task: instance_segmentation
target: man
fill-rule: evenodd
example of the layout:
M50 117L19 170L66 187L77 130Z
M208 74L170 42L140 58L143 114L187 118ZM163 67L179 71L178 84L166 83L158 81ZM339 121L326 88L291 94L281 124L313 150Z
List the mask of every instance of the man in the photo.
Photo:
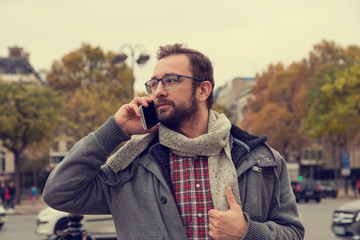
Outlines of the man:
M48 179L43 196L46 203L59 210L85 214L112 214L119 239L303 239L304 229L299 219L294 196L291 189L285 163L279 154L265 144L266 138L253 136L232 125L224 115L212 111L214 82L212 65L209 59L199 52L176 44L160 47L158 54L158 62L154 70L152 79L144 84L151 97L138 97L121 107L118 112L98 129L77 143L64 159L52 172ZM140 105L147 107L152 100L155 104L156 114L160 123L146 132L140 122ZM111 154L120 143L129 140L117 153Z
M14 203L16 191L15 184L12 180L9 184L8 189L8 198L7 196L8 201L7 206L9 209L13 209L15 208L15 204Z

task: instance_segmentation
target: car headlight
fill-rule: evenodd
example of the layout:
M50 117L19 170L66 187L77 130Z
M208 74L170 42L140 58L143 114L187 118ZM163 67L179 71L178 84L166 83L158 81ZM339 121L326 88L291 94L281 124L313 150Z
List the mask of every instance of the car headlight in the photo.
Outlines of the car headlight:
M360 221L360 212L356 215L355 220L356 222Z

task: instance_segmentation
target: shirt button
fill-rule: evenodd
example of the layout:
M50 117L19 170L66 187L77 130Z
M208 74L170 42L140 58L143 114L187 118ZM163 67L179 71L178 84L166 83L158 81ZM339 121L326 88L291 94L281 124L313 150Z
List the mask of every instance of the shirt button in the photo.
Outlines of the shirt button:
M163 196L161 196L160 200L162 204L166 204L167 202L167 198Z
M200 186L200 184L196 184L196 188L199 188Z
M200 213L198 213L198 217L202 217L202 214Z

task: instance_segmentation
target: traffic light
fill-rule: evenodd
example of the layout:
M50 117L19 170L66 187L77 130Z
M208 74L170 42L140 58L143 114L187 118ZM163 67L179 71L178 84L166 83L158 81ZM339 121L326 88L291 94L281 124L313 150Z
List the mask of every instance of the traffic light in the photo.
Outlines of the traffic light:
M303 176L298 176L298 180L300 181L303 180Z

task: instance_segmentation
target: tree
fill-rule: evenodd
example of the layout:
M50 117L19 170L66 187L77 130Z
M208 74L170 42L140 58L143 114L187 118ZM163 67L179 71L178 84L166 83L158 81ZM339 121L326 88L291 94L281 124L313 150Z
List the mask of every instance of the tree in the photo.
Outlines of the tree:
M213 110L221 114L222 113L226 115L227 117L227 118L231 119L232 113L230 109L226 106L218 103L214 103L212 107Z
M121 99L130 99L132 90L131 87L131 72L129 67L125 64L121 67L116 67L112 62L115 55L113 52L104 53L100 47L92 47L88 44L83 44L78 50L69 53L64 56L61 61L55 61L47 76L48 86L56 91L60 92L62 95L71 96L79 89L87 89L95 84L100 84L98 90L104 90L108 92L108 94L114 94Z
M337 166L341 166L341 159L340 155L342 151L346 151L346 147L348 139L352 139L360 129L359 123L360 119L360 48L355 46L349 46L346 50L333 42L323 41L322 43L315 45L314 49L310 54L310 61L314 74L309 80L312 87L308 92L308 96L309 116L304 120L305 128L309 135L319 138L323 137L330 141L335 174L337 180L339 177L339 171L336 172Z
M49 86L60 94L62 103L65 108L65 112L58 130L58 134L63 134L74 137L75 142L88 133L93 131L106 121L109 116L113 115L122 104L129 101L132 93L131 72L129 67L125 64L119 68L112 63L115 54L111 52L105 54L100 47L93 47L88 44L83 44L78 50L68 53L59 61L54 62L51 69L48 74L48 82Z
M14 154L15 162L15 185L16 189L20 189L19 178L20 156L28 146L34 143L39 143L48 137L56 126L59 120L60 114L60 105L57 97L54 92L47 88L42 88L31 86L27 86L21 83L17 84L6 84L0 83L0 140L2 141L2 145ZM19 191L17 191L16 202L19 203L20 201Z
M115 114L116 112L127 99L120 99L114 94L110 94L99 86L102 84L98 83L86 89L79 89L75 91L72 97L63 99L63 102L66 107L66 119L63 119L66 124L66 134L75 138L75 139L79 139L94 131L104 123L110 116Z
M309 75L309 69L304 62L291 64L286 70L282 64L273 65L269 65L268 70L256 78L257 83L251 91L255 98L249 100L248 111L241 127L258 135L269 134L269 143L283 154L287 159L291 151L296 153L299 157L301 148L306 141L306 136L300 132L302 119L307 113L305 92L307 88L306 80Z

